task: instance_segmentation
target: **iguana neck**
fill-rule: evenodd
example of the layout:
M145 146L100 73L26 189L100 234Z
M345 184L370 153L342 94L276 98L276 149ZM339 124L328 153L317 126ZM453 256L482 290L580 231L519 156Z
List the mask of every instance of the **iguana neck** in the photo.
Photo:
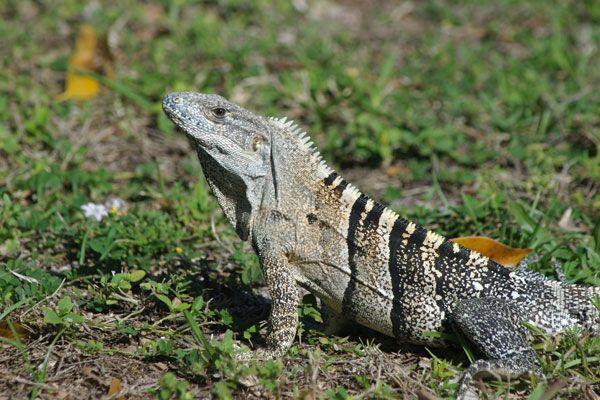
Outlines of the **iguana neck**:
M260 207L262 211L274 210L289 215L294 214L301 210L308 210L314 208L320 191L319 186L333 171L325 162L308 135L298 127L295 123L284 118L278 119L270 118L273 130L270 135L271 145L271 172L264 185L262 200Z
M223 212L230 223L234 226L239 237L243 240L247 240L250 229L250 223L252 212L252 208L245 194L245 186L242 180L234 175L228 173L213 159L202 154L202 149L197 149L198 157L206 180Z
M276 211L286 215L295 215L301 210L313 209L323 179L333 172L326 164L307 134L294 123L283 119L272 119L272 132L266 132L272 142L270 175L264 176L262 184L249 188L241 178L229 173L212 158L203 153L202 147L197 149L199 159L207 181L226 217L235 228L238 235L243 240L248 240L255 216L260 212ZM260 193L249 194L247 190L255 190L260 187Z

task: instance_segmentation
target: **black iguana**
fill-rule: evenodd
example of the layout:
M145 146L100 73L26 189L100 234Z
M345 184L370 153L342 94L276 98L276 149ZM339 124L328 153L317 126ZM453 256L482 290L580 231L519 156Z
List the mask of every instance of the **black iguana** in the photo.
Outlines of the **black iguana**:
M242 240L250 240L259 258L272 301L266 347L252 353L257 359L283 356L294 340L298 320L299 286L315 294L334 316L333 320L351 320L402 341L430 345L446 345L443 340L429 333L459 331L472 341L485 358L474 362L464 373L458 395L464 397L473 377L481 371L513 376L531 373L541 374L541 367L521 322L527 322L550 334L575 326L597 334L600 329L599 313L592 303L592 297L600 294L600 287L586 287L555 281L522 267L510 270L415 223L399 217L396 213L366 196L328 167L308 136L291 121L259 116L217 95L183 92L170 94L163 99L163 109L170 119L192 139L207 181L226 216Z

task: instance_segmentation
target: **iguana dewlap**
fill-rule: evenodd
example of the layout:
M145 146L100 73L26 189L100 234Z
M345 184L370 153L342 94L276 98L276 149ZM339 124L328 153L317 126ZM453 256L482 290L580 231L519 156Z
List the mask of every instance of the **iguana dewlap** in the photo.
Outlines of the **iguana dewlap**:
M366 196L327 166L307 135L291 121L259 116L216 95L183 92L167 95L163 101L163 109L172 121L193 140L207 181L227 218L243 240L250 240L259 258L272 300L266 348L255 351L255 357L281 357L293 343L297 325L298 287L305 288L320 298L337 320L352 320L402 341L430 345L445 345L434 332L462 332L486 357L475 362L466 371L459 390L459 397L464 396L473 376L483 370L514 376L532 372L540 374L542 370L521 323L527 322L548 333L556 333L573 326L596 333L600 330L600 318L591 298L600 295L600 288L579 286L551 280L524 267L510 270L433 232L400 217L394 212Z

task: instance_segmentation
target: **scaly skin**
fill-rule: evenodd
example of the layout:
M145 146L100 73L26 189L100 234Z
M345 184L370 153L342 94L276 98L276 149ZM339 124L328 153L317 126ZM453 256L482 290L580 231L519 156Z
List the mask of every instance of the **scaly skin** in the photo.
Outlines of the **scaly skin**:
M193 140L206 178L225 214L243 240L250 240L259 258L273 303L270 315L267 347L256 352L252 357L269 358L282 356L292 344L297 327L298 286L303 287L319 297L336 323L351 320L402 341L436 346L447 345L435 333L462 332L486 357L473 363L465 372L458 393L459 399L467 396L471 381L478 373L489 372L504 376L516 376L528 373L541 374L541 369L521 322L527 322L548 333L558 333L571 326L598 333L600 318L591 298L600 294L600 288L579 286L551 280L522 266L511 271L476 252L464 248L397 215L393 211L370 199L328 167L306 134L290 121L258 116L216 95L183 92L170 94L163 101L163 109L173 122Z

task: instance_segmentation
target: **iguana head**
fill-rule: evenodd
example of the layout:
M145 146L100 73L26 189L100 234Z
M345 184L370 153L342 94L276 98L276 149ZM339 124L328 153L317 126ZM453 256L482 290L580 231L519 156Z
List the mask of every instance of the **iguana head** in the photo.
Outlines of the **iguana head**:
M264 149L266 130L265 119L255 115L217 95L188 92L181 92L168 95L163 99L163 109L170 119L192 139L201 150L216 161L229 172L241 177L253 179L265 176L265 169L267 164L264 160Z
M218 95L189 92L180 92L167 95L163 100L163 109L167 115L195 144L205 176L221 207L241 238L245 240L248 236L253 216L258 209L266 207L279 208L283 196L294 196L299 187L303 186L296 181L299 177L303 179L318 169L318 165L328 170L306 134L300 132L298 127L289 121L262 117L230 102Z

